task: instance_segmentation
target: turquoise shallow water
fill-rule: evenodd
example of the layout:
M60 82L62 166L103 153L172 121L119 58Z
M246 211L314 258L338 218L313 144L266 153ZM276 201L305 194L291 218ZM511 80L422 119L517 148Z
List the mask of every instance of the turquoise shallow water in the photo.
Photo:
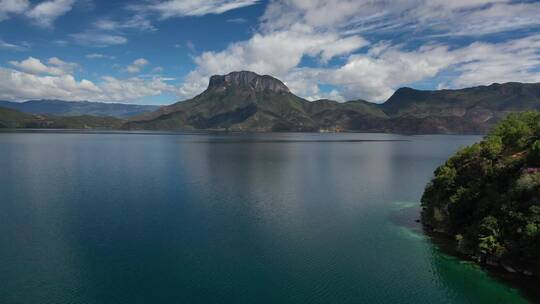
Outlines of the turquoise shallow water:
M434 169L459 147L480 140L478 136L405 136L378 134L278 134L238 135L71 133L0 133L0 303L391 303L527 303L517 291L496 281L474 266L443 254L421 233L412 228L416 215L403 218L403 212L418 207L421 194Z

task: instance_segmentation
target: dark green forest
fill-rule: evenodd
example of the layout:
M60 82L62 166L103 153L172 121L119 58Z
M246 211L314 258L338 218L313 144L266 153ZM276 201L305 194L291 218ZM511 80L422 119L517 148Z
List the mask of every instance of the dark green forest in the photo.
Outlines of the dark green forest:
M428 185L422 198L422 220L425 226L432 230L455 238L458 251L476 258L479 262L495 265L509 265L526 274L537 274L540 267L540 112L531 111L511 114L494 128L481 142L460 150L435 171L435 176Z

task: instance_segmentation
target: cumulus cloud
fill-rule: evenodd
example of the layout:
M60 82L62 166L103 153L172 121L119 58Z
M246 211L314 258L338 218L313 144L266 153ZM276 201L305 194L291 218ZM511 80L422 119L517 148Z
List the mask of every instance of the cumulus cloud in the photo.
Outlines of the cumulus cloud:
M48 65L44 64L40 60L33 57L30 57L22 61L10 61L11 65L27 73L37 75L45 74L58 76L67 74L72 73L74 69L78 66L76 63L72 63L63 61L56 57L48 58Z
M119 79L109 76L104 76L100 85L103 92L99 99L106 100L125 101L134 100L149 96L154 96L159 95L165 92L170 92L175 91L173 87L165 82L167 80L156 76L148 80L136 77L125 79Z
M188 75L180 91L188 97L197 93L204 89L211 74L223 74L233 70L252 70L262 74L275 75L283 79L293 92L309 99L326 98L332 97L340 100L362 98L378 102L386 100L398 87L433 78L445 71L451 71L458 75L444 85L448 87L460 87L512 81L535 82L540 80L540 35L498 43L475 43L459 48L452 48L443 44L425 45L413 50L405 50L402 45L393 45L386 42L370 46L368 52L350 55L344 64L333 67L298 67L300 58L309 51L301 48L296 51L293 44L291 49L276 47L284 52L278 56L265 55L264 44L259 45L258 39L233 45L221 52L207 52L196 58L197 68ZM319 84L326 84L338 87L340 91L331 92L331 96L319 89ZM314 53L324 54L324 49L311 48ZM250 45L257 41L257 46ZM287 45L289 40L283 40Z
M49 1L44 1L33 7L28 11L26 12L26 16L32 20L36 24L43 27L51 27L54 21L59 17L63 15L72 10L75 0L51 0Z
M424 46L414 51L404 51L395 47L388 47L382 50L375 48L376 50L366 54L350 56L346 63L338 68L325 70L320 76L320 81L336 85L341 87L346 98L363 98L376 101L382 101L389 97L397 87L435 76L443 69L448 67L456 61L455 54L449 52L447 46Z
M283 79L293 92L310 99L322 98L351 99L363 98L379 102L389 97L398 87L424 81L437 81L445 87L457 87L508 81L538 82L540 65L538 61L539 48L537 35L495 43L479 42L457 47L438 37L447 36L479 36L519 29L526 30L533 26L540 26L540 3L503 0L459 0L455 1L435 0L398 0L394 1L348 0L276 0L269 3L258 28L249 40L233 43L221 51L204 52L195 57L196 68L188 74L178 92L181 97L191 97L206 88L209 75L227 73L234 70L251 70L261 74L269 74ZM315 58L316 67L301 66L305 57ZM393 40L370 44L368 40L376 41L389 32ZM319 85L331 85L337 89L328 92L322 92ZM409 39L404 42L396 32ZM443 79L441 74L453 75Z
M381 102L385 100L399 87L421 81L432 79L444 71L456 75L449 79L442 87L451 88L490 84L496 82L500 83L513 81L530 82L540 82L540 35L533 36L500 43L473 43L467 46L452 49L445 45L430 45L422 46L414 50L404 50L398 46L383 44L374 46L365 54L358 54L350 56L345 64L336 68L299 68L291 72L286 78L293 79L291 89L298 93L311 98L319 93L317 86L307 86L307 84L329 84L341 88L340 94L347 99L365 98L372 101Z
M143 68L149 64L149 61L143 58L139 58L139 59L134 60L131 64L127 66L126 71L130 73L136 73L140 72Z
M66 62L62 60L57 57L53 57L48 59L48 63L57 67L67 73L72 73L78 66L78 64L76 63L70 62Z
M208 77L213 74L222 74L237 70L248 70L263 74L268 74L283 78L294 68L299 65L305 55L328 60L336 56L347 54L368 45L367 41L357 36L342 38L338 33L319 33L314 31L309 27L301 25L296 25L287 31L277 31L266 35L256 34L248 41L231 44L228 48L220 52L205 52L195 58L198 67L187 76L185 84L180 90L181 96L189 96L201 91L206 86ZM334 49L334 45L341 46Z
M73 73L79 66L78 64L64 61L54 56L44 61L33 57L20 61L11 61L10 64L15 68L0 67L0 99L17 101L32 99L90 100L95 101L133 102L145 97L159 95L165 92L175 92L175 87L167 83L169 79L154 75L146 78L138 77L132 77L121 79L110 76L103 76L96 83L86 79L77 80ZM147 61L142 58L133 62L141 65Z
M15 15L22 15L27 17L35 24L42 27L51 27L56 19L71 11L76 1L74 0L49 0L43 1L32 7L29 0L0 0L0 22Z
M0 0L0 21L7 19L12 15L15 14L20 14L26 11L30 5L29 1L27 0Z
M86 97L100 93L100 89L90 81L84 79L80 81L76 81L72 75L44 76L11 69L0 68L0 98L7 100L22 100L42 98L76 100L82 100Z
M12 69L1 69L5 79L12 77L7 83L21 90L21 96L37 90L52 95L67 95L61 90L71 87L75 97L105 100L123 100L160 92L175 92L182 98L192 97L206 88L209 76L239 70L251 70L261 74L270 74L283 80L293 92L309 99L327 98L342 100L362 98L374 101L383 101L399 87L426 81L440 87L451 88L510 81L534 82L540 80L540 35L533 34L540 25L540 1L490 0L397 0L393 1L351 0L272 0L268 4L250 39L232 43L222 50L198 52L202 47L188 44L196 65L177 89L165 82L169 79L150 75L119 79L107 76L94 83L83 80L78 81L71 75L76 68L51 59L43 62L31 57L25 60L11 62ZM133 16L123 20L98 19L88 30L71 35L71 39L84 46L103 47L127 43L126 33L131 29L150 31L156 30L149 20L155 17L167 18L216 14L260 3L256 0L153 0L130 6ZM58 17L71 9L73 0L46 0L34 6L27 1L0 0L0 20L19 13L33 19L30 12L47 3L40 11L46 16L43 26L50 24ZM148 65L148 61L141 57L124 68L128 73L139 73ZM87 58L106 58L104 54L87 54ZM0 48L11 49L11 45L0 40ZM22 83L37 86L22 91ZM322 85L335 88L329 91L321 89ZM511 35L493 35L514 31ZM18 87L13 79L22 79ZM231 18L229 22L243 22Z

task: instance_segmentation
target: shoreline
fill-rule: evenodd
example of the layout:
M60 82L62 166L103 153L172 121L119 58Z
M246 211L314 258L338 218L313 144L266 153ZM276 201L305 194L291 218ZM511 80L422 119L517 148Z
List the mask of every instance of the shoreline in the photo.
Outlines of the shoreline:
M389 219L398 225L414 231L425 236L431 244L435 245L442 253L458 259L461 261L471 263L477 266L489 276L506 285L517 290L524 298L532 303L540 303L540 278L536 276L531 277L520 273L510 273L501 266L491 266L484 263L480 263L471 256L458 251L456 241L452 238L445 234L433 231L421 223L419 217L420 207L412 207L400 210L392 215Z
M473 255L465 254L457 250L456 241L444 234L431 230L420 223L421 227L422 233L428 237L430 241L434 244L443 252L451 256L456 257L463 261L471 262L478 266L490 276L518 290L525 298L533 303L540 303L540 277L536 276L528 276L520 272L509 272L502 264L497 266L478 261Z

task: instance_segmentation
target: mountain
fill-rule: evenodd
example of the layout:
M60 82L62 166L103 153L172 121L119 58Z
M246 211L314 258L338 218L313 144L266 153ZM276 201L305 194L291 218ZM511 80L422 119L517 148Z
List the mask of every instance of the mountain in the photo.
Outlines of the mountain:
M0 107L0 128L22 128L35 121L35 116L27 114L14 110Z
M341 104L335 101L325 100L310 102L291 93L285 84L277 79L266 75L262 76L251 72L244 71L231 73L227 75L216 75L211 77L208 88L201 94L192 99L161 108L157 111L134 118L123 127L127 129L205 129L239 131L255 131L259 132L276 131L302 131L307 132L318 131L322 128L349 129L357 120L366 115L375 119L382 119L387 117L376 105L362 101L358 101Z
M456 90L421 91L410 88L400 88L380 107L388 114L394 116L412 115L417 117L436 116L466 116L469 112L483 110L487 112L500 112L521 111L525 109L536 109L540 108L540 83L527 84L511 82L503 84L493 84L489 86L481 86ZM473 114L475 117L478 113Z
M240 131L283 131L287 130L306 131L317 131L317 123L310 117L305 108L307 101L292 94L282 82L270 76L261 76L251 72L236 72L223 76L212 76L207 90L190 100L163 107L155 112L138 117L126 124L123 128L132 129L210 129Z
M112 117L102 117L86 115L76 116L63 116L63 117L44 115L35 115L23 113L19 111L11 109L0 107L0 128L38 128L61 129L119 129L125 121Z
M480 263L492 266L500 266L512 272L519 272L529 276L540 276L540 112L536 111L509 114L482 142L462 149L453 156L435 171L435 176L426 188L422 198L422 221L426 228L450 239L455 245L458 252Z
M509 113L530 110L540 110L540 83L532 83L532 84L512 82L508 83L453 90L424 91L407 88L400 88L384 103L380 105L381 109L392 118L392 130L404 133L453 133L464 134L468 133L485 134L498 122L505 118Z
M512 112L534 109L540 109L540 84L509 83L455 90L422 91L409 88L398 89L384 104L376 104L361 100L342 103L330 100L308 101L293 94L283 82L270 76L244 71L221 75L211 76L208 88L202 93L192 99L163 107L156 111L133 117L122 127L126 129L171 130L193 130L197 129L259 132L276 131L300 131L307 132L324 130L337 131L386 132L417 134L433 133L456 134L474 134L485 133L496 123Z
M330 131L385 132L412 134L440 133L445 134L484 134L510 113L528 110L540 110L540 84L508 83L454 90L423 91L410 88L400 88L383 104L370 103L364 100L358 100L341 103L330 100L309 101L294 95L284 83L274 77L246 71L211 76L207 90L189 100L162 107L90 102L76 102L53 100L39 100L20 103L0 101L0 107L18 110L3 116L14 118L17 122L0 120L0 127L23 126L28 125L46 127L53 125L64 127L87 127L158 130L218 130L252 132L289 131L306 132ZM124 123L119 119L113 120L111 116L129 119Z
M158 109L158 106L145 105L137 105L113 103L92 102L84 101L41 100L30 100L32 101L19 102L0 101L0 107L2 107L17 110L29 114L44 114L58 116L79 116L83 115L102 116L108 116L120 118L126 118L132 116L140 115L144 113L154 111Z

